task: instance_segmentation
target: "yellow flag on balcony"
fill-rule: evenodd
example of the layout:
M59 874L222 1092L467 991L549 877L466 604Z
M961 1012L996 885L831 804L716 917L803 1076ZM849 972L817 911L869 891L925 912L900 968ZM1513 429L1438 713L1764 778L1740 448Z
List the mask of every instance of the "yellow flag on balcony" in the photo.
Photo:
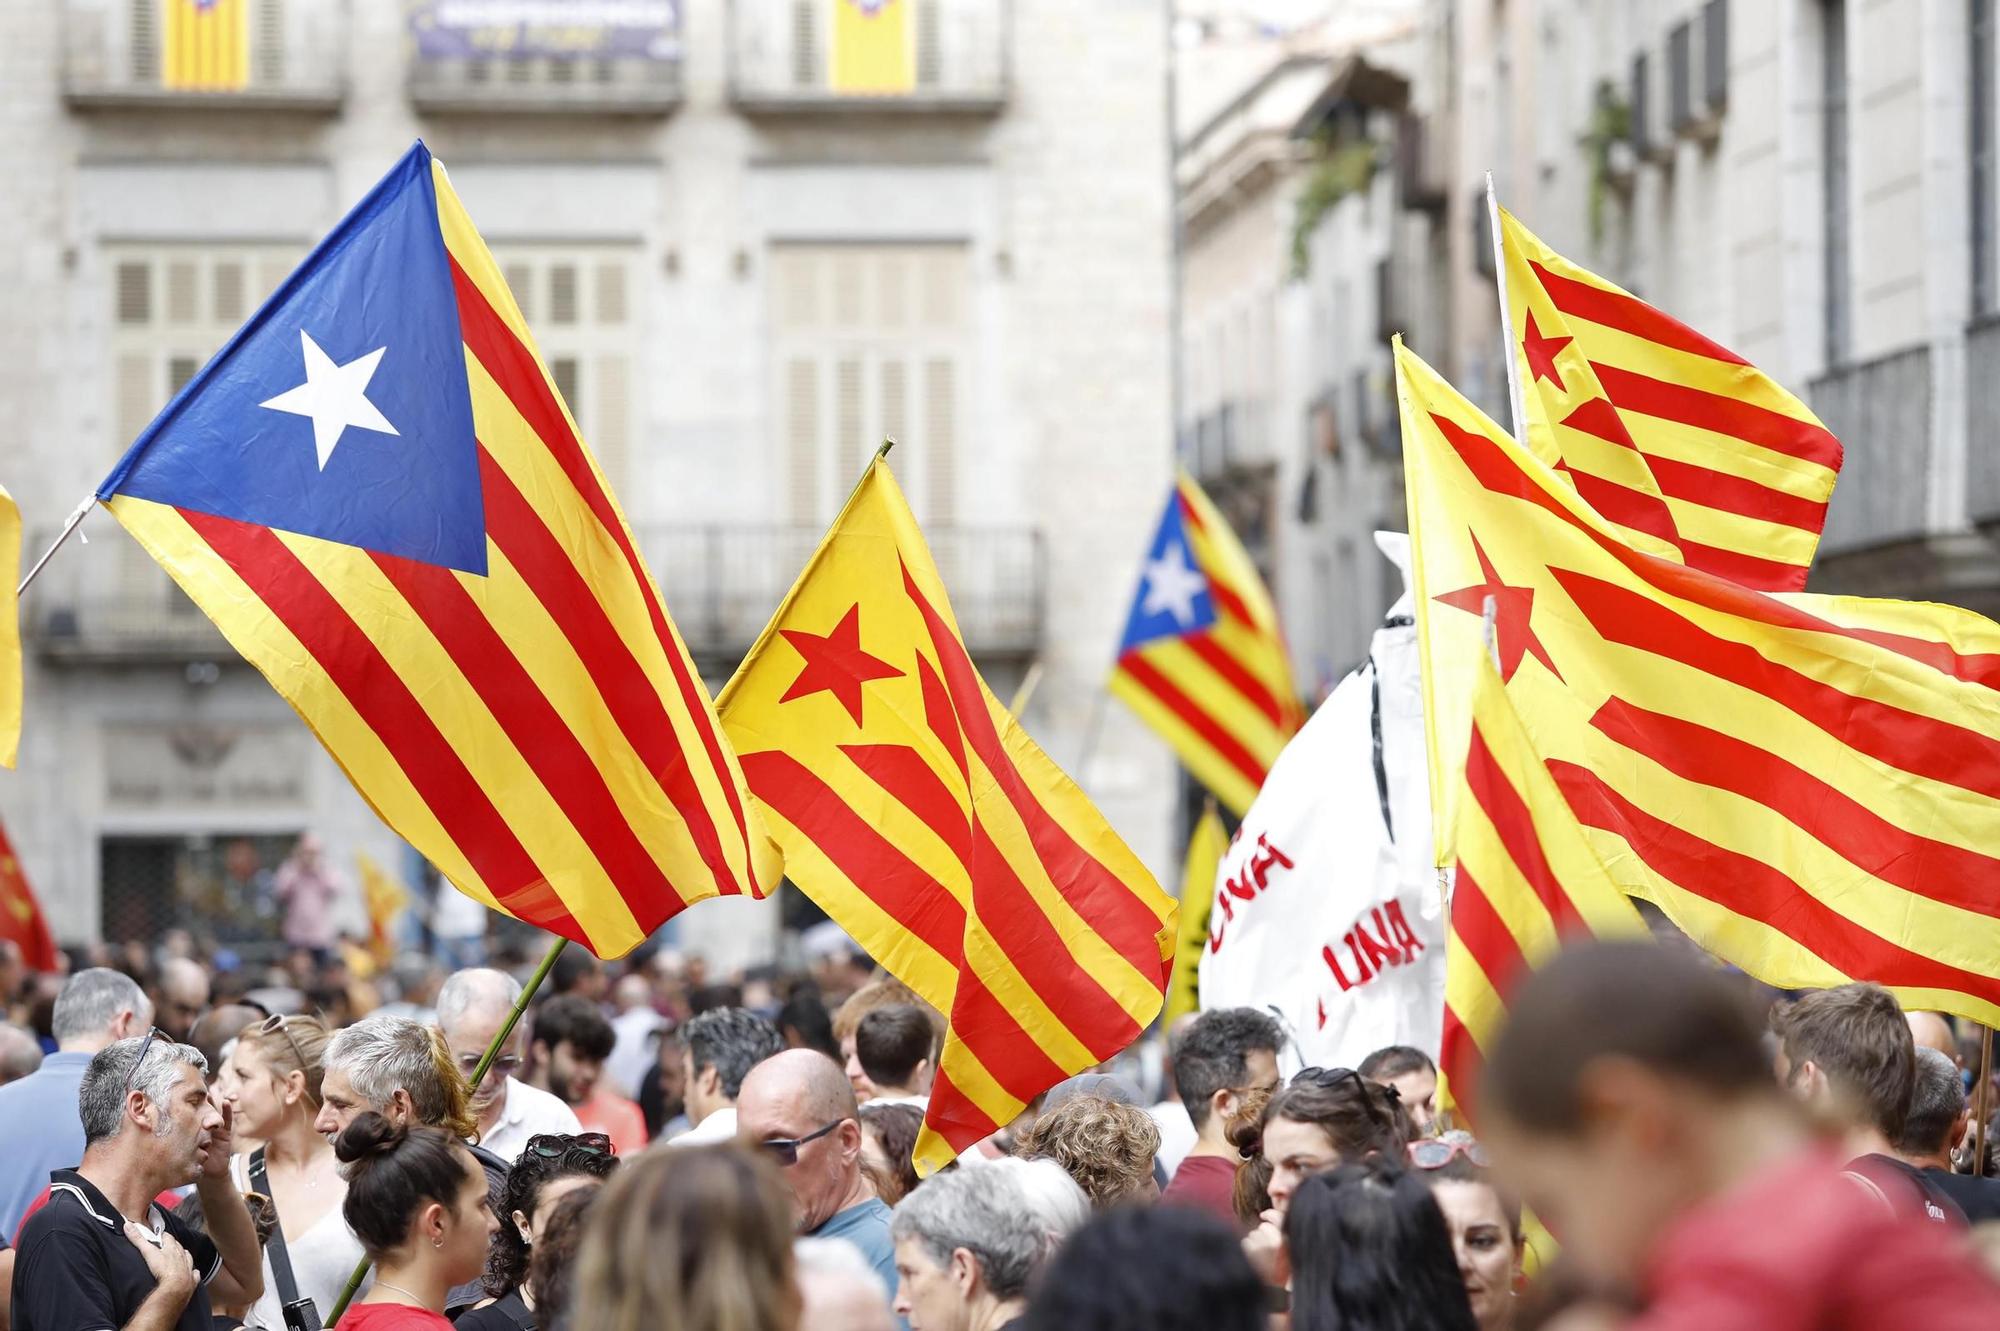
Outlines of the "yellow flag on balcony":
M846 95L879 96L908 94L915 86L914 31L910 16L911 0L832 0L832 32L830 51L829 86L833 92Z
M5 489L0 487L0 764L12 769L15 765L22 718L22 656L18 624L17 584L19 572L21 524L18 506Z
M238 91L249 83L249 0L160 0L164 13L162 55L162 85L169 89L189 91Z

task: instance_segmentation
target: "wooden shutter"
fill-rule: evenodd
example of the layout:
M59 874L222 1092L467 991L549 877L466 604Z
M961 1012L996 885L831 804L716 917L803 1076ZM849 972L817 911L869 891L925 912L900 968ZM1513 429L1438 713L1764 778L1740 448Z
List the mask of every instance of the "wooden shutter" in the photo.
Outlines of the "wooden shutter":
M927 521L944 527L954 522L956 513L957 467L957 367L950 358L932 358L926 362L924 372L925 423L923 453L925 458Z
M117 263L115 278L115 308L116 320L120 325L137 326L150 324L152 320L152 272L150 263L137 260L128 260Z
M174 258L165 263L165 317L168 324L183 327L193 324L199 318L198 297L199 266L193 258Z
M862 362L859 357L849 356L841 359L835 364L835 436L832 454L834 461L833 488L839 494L860 478L863 457L870 446L864 414Z
M212 278L213 309L216 322L224 324L239 324L247 316L244 263L240 260L226 259L215 263Z
M795 357L787 362L784 409L785 419L785 448L790 514L792 522L813 525L819 520L818 454L820 445L819 412L819 376L817 363L806 357Z
M594 316L596 324L613 326L625 324L627 316L626 265L621 261L605 261L597 264L595 270L595 307Z
M622 354L608 353L598 357L594 367L594 388L589 443L607 483L615 493L622 491L629 473L630 459L629 440L632 410L629 398L629 360Z
M533 271L527 263L507 263L503 268L504 280L512 293L524 319L532 329L536 317L533 307Z
M249 79L254 83L268 86L282 84L286 77L285 0L257 0L253 16Z
M574 326L579 322L577 265L570 263L555 263L549 267L549 303L547 316L549 323L560 326Z
M135 83L143 86L162 82L162 56L159 20L160 0L128 0L128 18L130 75Z

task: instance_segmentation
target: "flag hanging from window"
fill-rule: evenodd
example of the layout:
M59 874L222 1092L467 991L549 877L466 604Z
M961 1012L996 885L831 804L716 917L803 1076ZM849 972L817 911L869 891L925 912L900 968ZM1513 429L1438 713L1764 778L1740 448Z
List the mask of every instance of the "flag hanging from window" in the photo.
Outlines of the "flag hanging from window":
M248 86L250 63L249 0L159 0L164 10L162 54L162 85L169 90L236 92Z
M143 432L97 493L113 513L301 715L386 823L472 899L579 942L601 957L622 956L687 903L721 894L758 893L777 879L708 697L603 475L585 447L496 264L428 150L419 142Z
M1108 687L1171 745L1191 774L1235 815L1245 813L1279 752L1304 721L1272 600L1248 554L1201 488L1185 473L1177 479L1150 546Z
M908 94L915 89L915 34L910 11L912 0L829 0L832 12L829 70L829 88L840 95L889 96Z

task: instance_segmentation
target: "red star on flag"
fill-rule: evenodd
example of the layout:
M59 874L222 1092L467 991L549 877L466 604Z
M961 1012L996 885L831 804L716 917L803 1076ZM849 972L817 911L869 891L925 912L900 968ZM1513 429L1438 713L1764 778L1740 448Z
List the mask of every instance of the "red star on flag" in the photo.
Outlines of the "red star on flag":
M868 681L903 676L906 672L864 652L860 647L859 603L853 604L830 634L823 636L792 629L781 629L782 636L803 657L804 667L779 701L785 703L824 691L833 693L857 726L863 724L862 686Z
M1532 310L1527 312L1525 336L1522 343L1523 349L1531 370L1531 380L1547 379L1561 392L1568 392L1555 363L1555 357L1574 340L1572 336L1545 337L1538 330Z
M1483 617L1485 600L1492 598L1496 604L1495 632L1503 682L1510 681L1525 654L1531 654L1559 679L1564 678L1533 631L1531 620L1534 588L1525 586L1509 586L1502 581L1476 535L1472 533L1472 544L1484 578L1483 583L1435 596L1433 600Z

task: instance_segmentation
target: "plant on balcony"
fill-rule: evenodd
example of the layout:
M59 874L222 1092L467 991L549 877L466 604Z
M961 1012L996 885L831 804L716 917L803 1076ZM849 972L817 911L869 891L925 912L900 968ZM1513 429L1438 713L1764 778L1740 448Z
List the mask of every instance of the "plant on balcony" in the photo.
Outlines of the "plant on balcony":
M1310 237L1326 216L1346 198L1367 191L1379 164L1379 146L1370 140L1342 140L1329 134L1315 135L1312 159L1299 190L1291 239L1291 276L1295 281L1307 277L1310 267Z
M1603 240L1606 208L1614 194L1621 202L1629 196L1632 168L1630 158L1631 106L1617 86L1608 80L1600 80L1594 93L1590 120L1579 140L1589 162L1588 222L1593 245Z

